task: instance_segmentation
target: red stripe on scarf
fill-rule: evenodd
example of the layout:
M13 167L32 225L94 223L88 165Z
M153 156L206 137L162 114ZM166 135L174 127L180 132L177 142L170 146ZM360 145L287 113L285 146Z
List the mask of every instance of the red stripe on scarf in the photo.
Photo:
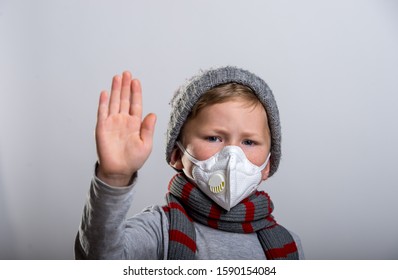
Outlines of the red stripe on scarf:
M265 254L268 260L269 259L286 258L288 255L297 251L297 248L295 242L291 242L283 246L283 248L276 248L265 251Z
M253 202L248 201L243 203L246 209L245 220L245 221L242 225L242 227L245 233L250 233L254 231L252 226L251 221L253 221L254 217L255 206Z
M248 197L244 199L240 202L243 203L248 202L250 198L251 197Z
M212 206L210 210L208 222L208 225L213 228L218 228L218 221L221 215L221 213L220 209L216 204L212 204Z
M182 189L181 198L184 200L188 200L191 192L194 188L194 187L191 183L187 182L183 187Z
M188 215L183 207L177 203L173 202L172 202L170 203L169 203L168 207L172 209L176 209L183 213L191 222L193 221L191 217Z
M263 191L256 191L255 194L257 196L264 195L265 192Z
M271 216L266 217L266 219L269 223L270 222L274 224L273 226L275 226L277 224L275 218L274 220L273 216L269 215Z
M177 174L173 176L168 185L168 188L169 192L172 184L172 183L175 179L177 177L181 174L178 173Z
M169 240L172 241L178 242L184 245L190 249L191 251L196 252L196 248L197 249L195 241L193 240L188 236L182 232L178 230L170 230L169 233Z
M242 227L245 233L250 233L254 232L253 228L251 224L252 223L242 223Z

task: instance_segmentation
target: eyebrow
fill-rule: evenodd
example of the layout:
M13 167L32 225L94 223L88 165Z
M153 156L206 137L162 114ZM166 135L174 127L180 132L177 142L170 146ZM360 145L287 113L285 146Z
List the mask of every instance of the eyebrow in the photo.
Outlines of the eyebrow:
M223 135L227 134L231 134L230 133L228 129L226 129L218 127L214 127L216 128L208 128L209 133L214 133ZM240 134L245 138L258 137L262 137L261 133L254 131L244 131Z

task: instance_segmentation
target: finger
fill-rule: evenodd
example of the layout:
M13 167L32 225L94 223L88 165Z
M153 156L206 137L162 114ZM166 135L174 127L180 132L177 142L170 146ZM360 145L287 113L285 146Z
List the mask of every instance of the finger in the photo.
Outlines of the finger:
M144 119L141 125L140 135L143 142L151 147L152 147L154 131L157 117L155 116L157 115L150 113L152 114L148 114Z
M108 116L108 94L106 91L102 91L100 95L99 102L97 117L98 121L102 121L106 119Z
M120 96L121 84L121 80L120 76L117 75L113 77L112 84L111 94L110 98L109 107L109 114L115 114L119 113L120 105Z
M131 85L131 76L130 72L126 71L124 71L122 77L121 95L120 100L120 113L123 113L128 114L129 112L130 105Z
M131 85L131 93L132 91L131 97L130 114L134 116L137 116L140 120L142 117L142 90L140 82L138 79L133 79Z

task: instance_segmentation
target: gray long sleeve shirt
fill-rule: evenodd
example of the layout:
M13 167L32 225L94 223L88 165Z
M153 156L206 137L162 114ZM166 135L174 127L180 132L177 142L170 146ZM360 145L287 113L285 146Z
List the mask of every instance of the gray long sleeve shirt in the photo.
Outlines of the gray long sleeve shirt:
M91 185L75 245L75 254L77 259L167 259L168 245L168 220L161 206L148 207L142 212L128 219L126 217L134 197L135 180L130 186L122 188L113 187L106 184L94 176ZM227 232L211 228L199 223L194 223L196 234L197 252L195 256L198 259L266 259L256 233L247 234ZM299 258L303 260L304 256L299 237L291 232L298 248Z

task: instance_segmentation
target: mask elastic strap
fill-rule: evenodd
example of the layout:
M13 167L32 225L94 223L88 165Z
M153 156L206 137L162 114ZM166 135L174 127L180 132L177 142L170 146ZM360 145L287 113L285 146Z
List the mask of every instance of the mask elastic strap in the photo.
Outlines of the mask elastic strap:
M267 166L267 165L270 159L271 153L272 152L270 152L267 157L264 163L259 167L261 171L262 170Z
M176 141L176 143L180 150L189 158L191 162L195 164L199 162L198 160L191 155L189 153L183 146L179 141Z

